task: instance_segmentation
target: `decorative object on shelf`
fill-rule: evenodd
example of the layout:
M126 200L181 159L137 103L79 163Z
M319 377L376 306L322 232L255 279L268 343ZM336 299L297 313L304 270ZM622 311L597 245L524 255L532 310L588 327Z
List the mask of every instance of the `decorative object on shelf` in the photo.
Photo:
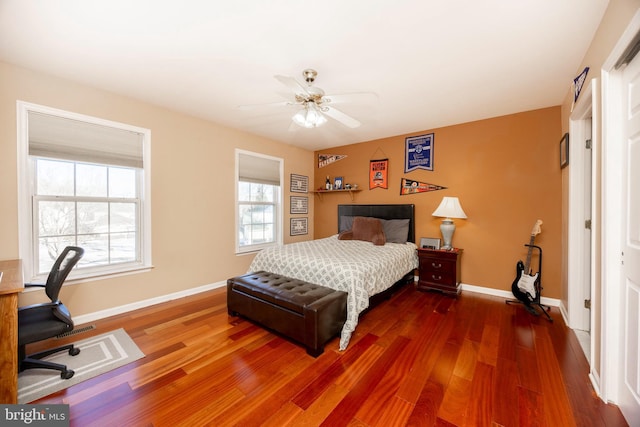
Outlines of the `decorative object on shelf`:
M325 187L324 189L328 191L333 189L329 176L327 176L325 182Z
M308 193L308 177L306 176L295 174L291 174L290 179L290 192Z
M336 190L342 190L343 188L343 178L341 177L335 177L334 180L334 184L333 189Z
M420 193L435 191L445 189L447 189L447 187L440 186L433 184L426 183L402 178L401 182L401 186L400 195L404 195Z
M343 155L323 154L319 154L318 157L318 168L321 168L329 165L330 164L334 163L347 157L347 155Z
M308 197L296 196L290 196L290 214L308 214Z
M405 173L418 169L423 169L433 171L433 161L434 133L419 136L409 137L405 138L405 164L404 169Z
M418 246L422 249L431 249L436 250L440 249L441 244L441 240L438 238L428 238L424 237L420 239L420 246Z
M442 201L432 215L438 217L443 217L442 223L440 227L444 243L441 249L449 250L453 249L451 242L455 229L455 225L452 218L466 219L467 217L460 204L458 197L443 197Z
M308 217L304 217L300 218L290 218L290 236L303 235L308 234Z
M380 159L378 160L370 160L369 181L369 189L379 188L388 189L388 167L389 159Z
M565 167L569 164L569 134L565 133L560 141L560 165L561 169Z

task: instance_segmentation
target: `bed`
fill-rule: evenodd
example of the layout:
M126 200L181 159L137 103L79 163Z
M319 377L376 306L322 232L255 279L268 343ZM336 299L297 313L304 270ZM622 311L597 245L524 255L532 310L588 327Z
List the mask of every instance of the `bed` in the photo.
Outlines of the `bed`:
M406 204L394 205L338 205L338 233L329 237L310 241L288 244L263 250L257 253L248 271L266 271L286 276L333 289L347 292L347 317L341 332L340 343L340 350L346 349L362 312L368 309L375 296L382 294L413 277L413 272L418 266L418 261L415 242L415 224L414 205ZM376 245L369 241L339 239L340 233L349 230L356 217L370 217L382 219L388 241L382 245ZM398 236L406 232L406 239Z

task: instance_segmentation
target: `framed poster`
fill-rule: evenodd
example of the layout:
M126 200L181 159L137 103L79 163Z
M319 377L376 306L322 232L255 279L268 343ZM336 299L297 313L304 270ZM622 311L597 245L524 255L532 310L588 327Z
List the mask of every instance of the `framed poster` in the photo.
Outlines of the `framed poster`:
M405 173L419 169L423 169L433 171L433 159L434 133L411 137L407 137L405 140L405 165L404 169Z
M303 175L291 174L290 183L290 192L308 193L308 177Z
M296 196L290 196L290 214L308 214L308 197Z
M380 188L388 189L388 159L381 159L379 160L370 160L369 181L369 189Z
M565 167L569 164L569 134L565 133L560 141L560 165L561 169Z
M301 218L290 218L290 236L300 235L304 235L308 234L308 217L303 217Z
M343 178L338 176L337 175L334 179L334 184L333 189L336 190L342 190L343 188Z

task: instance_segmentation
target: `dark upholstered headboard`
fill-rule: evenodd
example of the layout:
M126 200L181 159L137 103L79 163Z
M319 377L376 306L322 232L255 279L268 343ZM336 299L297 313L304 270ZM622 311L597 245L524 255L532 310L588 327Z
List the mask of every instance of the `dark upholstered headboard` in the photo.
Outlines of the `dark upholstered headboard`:
M338 232L343 231L344 229L342 217L349 216L357 216L374 217L388 220L391 219L410 219L409 225L408 240L415 243L415 206L412 204L388 204L386 205L338 205Z

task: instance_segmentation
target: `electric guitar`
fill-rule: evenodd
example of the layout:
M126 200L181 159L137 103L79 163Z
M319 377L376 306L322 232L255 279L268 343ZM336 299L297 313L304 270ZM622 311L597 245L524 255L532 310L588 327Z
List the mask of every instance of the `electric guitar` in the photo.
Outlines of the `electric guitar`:
M537 220L531 232L531 234L526 262L518 261L516 268L517 276L512 285L512 292L517 299L526 304L528 304L536 299L537 294L535 284L538 280L539 272L534 275L531 274L530 265L535 236L541 233L541 226L543 222L541 220Z

